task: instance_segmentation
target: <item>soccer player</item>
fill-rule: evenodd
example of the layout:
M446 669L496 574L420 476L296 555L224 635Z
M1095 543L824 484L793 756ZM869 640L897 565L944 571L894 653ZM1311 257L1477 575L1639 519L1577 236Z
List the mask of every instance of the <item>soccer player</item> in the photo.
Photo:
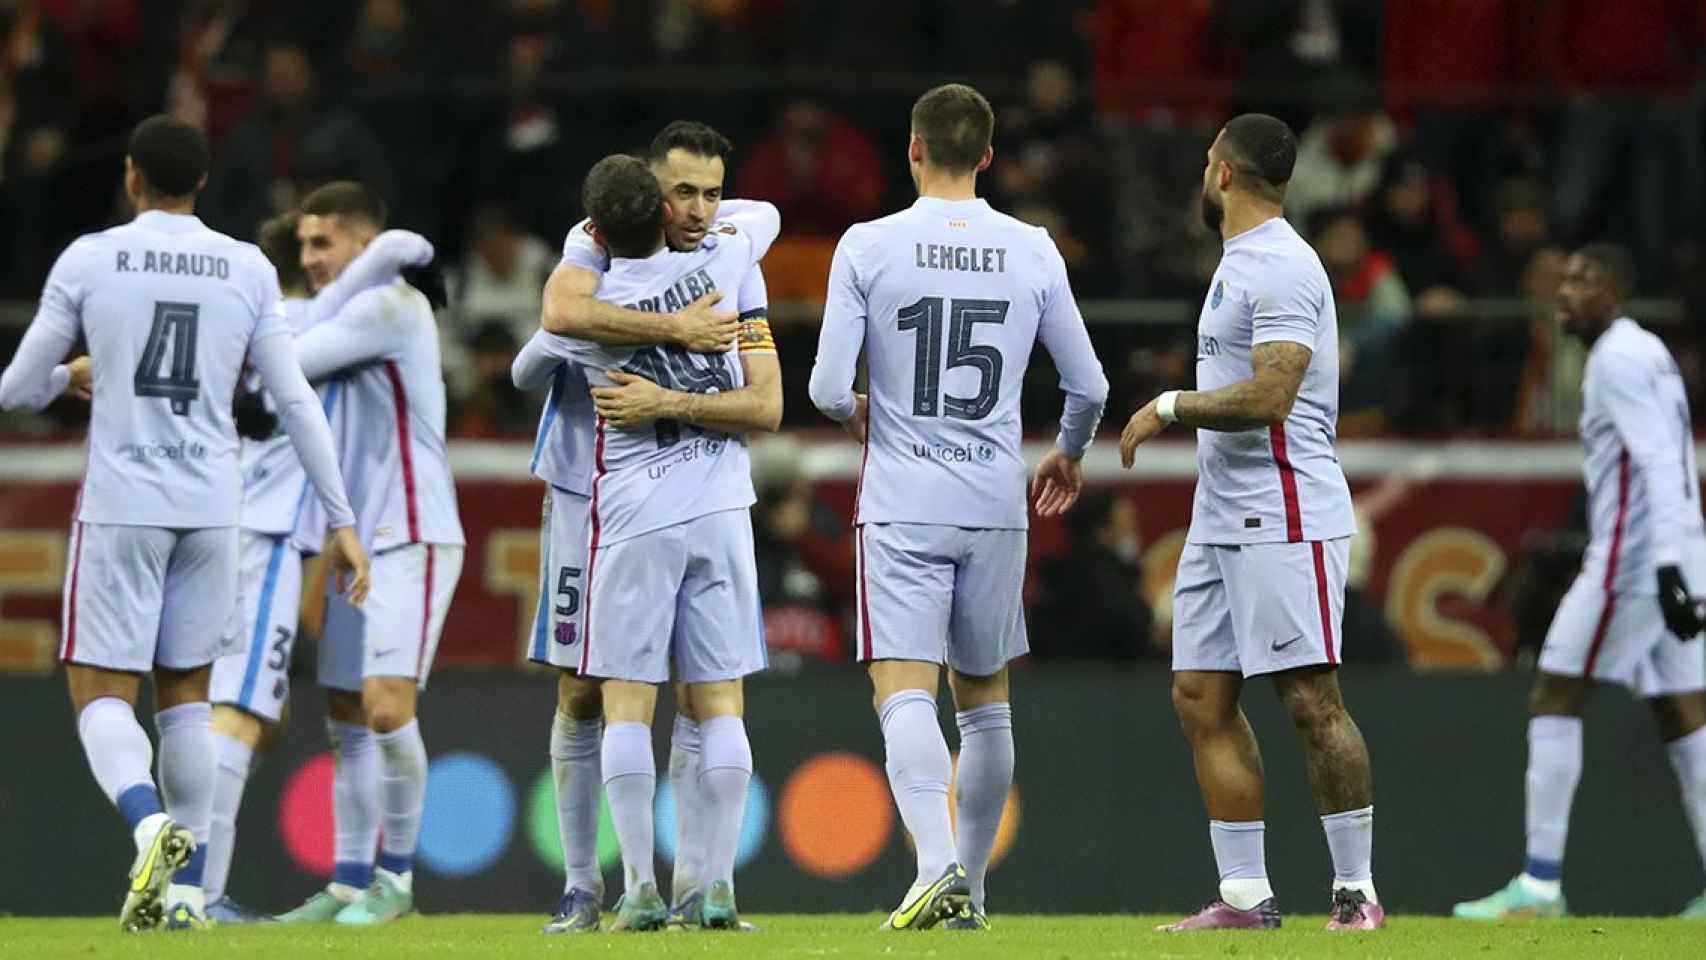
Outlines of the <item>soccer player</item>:
M1369 759L1362 735L1343 705L1336 676L1349 540L1355 529L1351 500L1334 448L1338 403L1338 335L1333 294L1318 257L1281 215L1297 141L1286 124L1267 115L1245 114L1229 120L1208 151L1201 204L1205 222L1224 237L1224 252L1199 318L1197 391L1166 391L1132 416L1121 436L1122 461L1129 469L1137 448L1173 421L1197 429L1198 484L1174 593L1173 702L1193 752L1197 777L1209 814L1211 840L1221 879L1219 898L1194 916L1162 929L1276 928L1281 922L1268 880L1264 856L1263 775L1257 744L1239 701L1246 678L1268 675L1302 738L1311 783L1334 866L1330 930L1373 929L1384 925L1371 874L1373 811Z
M586 606L581 623L579 677L601 679L604 720L600 766L625 865L625 892L613 930L652 930L670 917L654 879L652 806L656 781L650 730L658 684L668 681L672 667L686 684L703 743L699 777L705 831L700 924L710 928L738 926L733 887L733 861L752 767L739 679L765 665L749 508L754 501L742 429L776 426L780 413L779 381L748 386L733 349L696 355L678 346L608 347L540 331L523 351L514 371L517 382L533 382L565 360L577 366L594 391L593 477L590 486L590 541L581 584ZM648 311L677 311L710 290L737 289L776 236L780 221L769 204L757 204L742 221L726 220L692 252L670 251L664 241L665 201L655 174L638 158L617 155L601 161L588 173L582 199L612 260L599 288L599 299Z
M237 428L243 433L245 414L250 421L241 456L244 465L239 578L241 621L212 667L210 691L217 771L204 878L209 917L219 923L251 923L272 919L232 902L224 896L233 854L237 816L248 777L260 756L281 740L289 688L288 679L300 601L302 557L319 553L326 525L317 505L307 497L307 483L300 463L285 438L276 435L276 417L265 393L244 393ZM295 334L301 336L313 318L333 314L350 293L394 280L400 268L432 259L432 247L424 238L399 230L381 234L316 301L300 264L297 214L289 213L265 222L259 232L259 245L279 274L284 295L282 306ZM328 418L334 417L338 390L335 381L318 388Z
M318 668L319 681L328 691L329 732L337 762L334 779L335 871L329 887L280 919L292 922L381 923L413 910L413 865L426 789L427 757L416 715L419 691L425 686L462 563L464 541L445 442L445 397L436 324L429 299L403 279L357 293L332 317L313 324L296 343L303 372L313 381L335 376L339 393L338 442L360 535L373 551L373 594L363 611L329 595ZM332 285L385 226L385 205L369 187L340 180L317 189L303 200L298 232L304 268L317 291ZM374 851L382 820L383 838L375 870Z
M1491 920L1520 916L1559 917L1566 913L1561 883L1570 812L1582 765L1582 709L1597 681L1621 685L1650 704L1680 783L1683 805L1704 861L1706 854L1706 662L1698 635L1702 627L1693 588L1706 581L1706 529L1702 520L1690 409L1681 373L1663 342L1627 315L1626 304L1635 272L1629 256L1616 246L1590 245L1570 256L1558 294L1558 318L1563 330L1591 345L1585 368L1580 434L1584 446L1590 539L1579 575L1560 603L1543 645L1529 705L1525 866L1519 876L1491 895L1454 906L1456 917ZM1706 893L1687 903L1682 916L1706 920Z
M541 596L530 636L529 658L561 670L550 745L565 871L565 889L545 933L582 932L598 929L603 882L596 861L596 817L602 780L599 766L602 704L598 680L578 677L582 577L585 569L594 410L588 387L577 364L538 365L525 350L514 367L521 389L551 388L541 420L532 469L547 485L541 541ZM717 415L717 406L733 403L750 415L741 430L774 430L781 413L780 371L767 321L767 296L761 270L756 265L739 286L738 316L709 310L723 295L713 290L678 313L645 312L599 301L595 291L610 262L588 219L568 231L560 264L547 285L544 326L552 332L612 346L662 342L706 353L726 350L737 334L745 382L752 392L709 395L700 400ZM650 145L646 159L665 193L670 216L665 225L666 246L679 253L696 251L717 219L730 143L712 128L692 121L675 121L659 132ZM698 925L704 841L699 796L700 734L685 683L678 683L669 768L675 802L676 850L672 881L672 923ZM608 390L603 404L615 420L616 406L653 399L651 382L634 375L618 375L624 385ZM736 218L754 208L746 201L729 201L727 208Z
M274 270L256 248L207 229L193 214L196 195L205 184L209 152L203 134L191 126L159 115L142 122L130 137L123 185L139 213L129 224L79 238L60 256L47 281L37 314L0 382L0 408L42 407L69 387L93 395L88 468L72 533L61 648L78 727L95 778L131 827L137 850L120 922L126 930L206 926L201 864L208 836L215 768L208 699L209 667L236 606L240 475L230 401L247 353L277 403L278 414L335 530L328 552L338 582L354 571L348 601L359 605L367 590L367 567L324 414L298 368ZM133 714L142 674L153 670L161 777L155 787L150 742ZM91 356L57 366L80 335L87 341Z
M1041 461L1033 487L1041 515L1058 515L1074 503L1082 483L1079 463L1102 414L1108 386L1070 289L1063 259L1046 231L997 212L976 195L976 175L990 164L993 114L985 98L971 87L951 83L926 92L913 106L908 157L920 198L905 211L848 229L835 252L810 395L816 406L866 444L857 504L859 660L868 662L893 794L917 851L916 879L883 928L924 929L946 919L953 928L986 929L984 878L1015 765L1007 663L1029 651L1021 598L1027 554L1026 468L1021 456L1020 391L1034 344L1042 343L1060 371L1066 402L1056 446ZM957 842L947 796L952 764L936 710L939 674L947 664L961 741L957 796ZM852 390L861 349L868 368L869 396Z

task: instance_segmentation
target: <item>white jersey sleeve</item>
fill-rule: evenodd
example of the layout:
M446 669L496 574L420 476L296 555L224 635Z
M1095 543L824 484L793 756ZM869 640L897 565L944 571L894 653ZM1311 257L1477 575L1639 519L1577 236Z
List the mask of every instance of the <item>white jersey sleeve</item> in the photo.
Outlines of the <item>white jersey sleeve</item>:
M1051 239L1044 250L1045 275L1051 278L1044 292L1044 301L1038 327L1038 339L1048 351L1060 376L1059 384L1066 397L1056 444L1067 456L1081 458L1092 440L1105 408L1109 386L1070 287L1065 263Z
M353 296L364 290L391 282L404 268L429 264L435 257L435 248L425 237L411 231L392 229L378 234L356 258L329 284L312 299L309 320L311 325L336 315Z
M80 254L77 244L73 244L57 260L48 277L34 318L27 329L13 358L0 378L0 409L41 409L64 393L69 383L69 372L62 362L81 334L81 292L75 260Z
M602 275L609 268L610 260L608 253L598 242L590 219L584 219L570 230L565 238L559 265L587 270Z
M329 426L319 398L309 385L296 359L290 328L281 312L264 316L250 344L250 356L275 403L280 423L289 437L306 474L321 499L330 528L353 526L354 517L339 468L337 452Z
M838 422L846 421L855 411L854 381L866 334L867 318L865 297L861 291L854 259L860 228L856 226L842 236L833 255L816 360L810 377L809 394L815 406L829 418Z

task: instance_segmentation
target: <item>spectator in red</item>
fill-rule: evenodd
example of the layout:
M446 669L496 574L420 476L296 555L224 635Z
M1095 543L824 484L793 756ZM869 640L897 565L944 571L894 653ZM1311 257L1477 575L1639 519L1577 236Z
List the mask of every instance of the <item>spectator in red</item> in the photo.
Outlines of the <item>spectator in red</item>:
M1497 103L1520 72L1529 31L1520 15L1527 4L1520 0L1388 0L1385 17L1383 70L1387 108L1401 125L1408 123L1428 168L1456 185L1465 210L1480 210L1489 197L1489 161L1504 154L1508 112Z
M1093 93L1099 110L1143 122L1162 114L1179 124L1193 126L1213 125L1225 117L1230 90L1230 70L1220 51L1228 48L1215 37L1217 3L1213 0L1098 0L1091 17Z
M1396 364L1396 348L1413 310L1410 295L1390 256L1371 247L1363 223L1350 207L1336 206L1318 209L1309 220L1308 238L1315 248L1332 283L1338 314L1340 338L1341 408L1346 415L1376 415L1385 407Z
M1643 286L1650 289L1672 278L1681 241L1691 245L1699 227L1702 171L1700 112L1690 104L1689 88L1699 71L1706 32L1706 6L1694 0L1555 0L1542 5L1538 32L1543 79L1570 95L1557 145L1553 215L1564 239L1571 244L1588 240L1620 225L1595 217L1608 209L1628 209L1633 217L1632 234Z
M821 103L806 99L794 99L783 106L775 126L753 147L736 182L736 196L763 198L777 204L789 232L835 236L854 222L869 219L880 212L884 191L883 164L871 139L849 122L829 112Z

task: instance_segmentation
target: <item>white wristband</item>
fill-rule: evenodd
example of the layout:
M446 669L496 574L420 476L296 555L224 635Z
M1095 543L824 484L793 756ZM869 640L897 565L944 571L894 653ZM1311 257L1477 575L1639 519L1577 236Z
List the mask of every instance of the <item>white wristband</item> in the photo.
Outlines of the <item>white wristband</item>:
M1158 418L1164 423L1171 424L1177 421L1176 406L1177 400L1181 392L1180 390L1170 390L1160 394L1156 401Z

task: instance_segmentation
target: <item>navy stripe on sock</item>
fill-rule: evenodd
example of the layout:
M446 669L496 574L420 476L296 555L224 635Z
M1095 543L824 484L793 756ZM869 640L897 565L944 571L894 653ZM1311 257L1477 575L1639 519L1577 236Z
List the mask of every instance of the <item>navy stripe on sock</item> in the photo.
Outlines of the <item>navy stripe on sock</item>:
M198 845L185 865L177 870L173 877L173 883L190 886L202 886L204 869L206 857L206 846L204 842Z
M138 784L127 789L120 794L116 801L117 808L132 830L146 817L163 812L157 789L151 784Z
M335 864L332 882L363 890L371 885L373 877L373 868L371 864L355 862L340 861Z
M1548 881L1557 881L1561 879L1562 866L1561 862L1530 857L1525 860L1524 873L1537 880Z
M378 858L377 866L399 876L412 870L412 856L404 855L398 855L381 852Z

